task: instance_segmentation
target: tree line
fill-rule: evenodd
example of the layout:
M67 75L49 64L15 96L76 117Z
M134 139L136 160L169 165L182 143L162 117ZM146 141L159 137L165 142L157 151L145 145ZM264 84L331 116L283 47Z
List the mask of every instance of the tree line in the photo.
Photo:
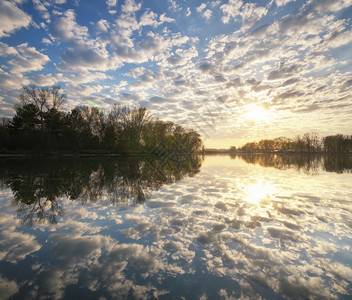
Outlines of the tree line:
M260 153L280 152L285 153L334 153L340 154L352 152L352 136L339 134L327 136L322 138L319 137L317 133L306 133L301 136L299 135L294 138L281 137L273 139L263 139L258 142L249 142L240 147L231 147L229 152Z
M107 114L95 107L79 106L68 112L60 110L67 98L61 91L60 87L56 86L49 88L38 88L34 86L23 87L20 97L20 104L15 106L16 113L11 120L4 120L0 125L0 151L26 151L43 153L64 151L71 152L104 152L126 154L152 153L158 155L170 152L187 153L194 153L200 151L202 147L202 141L200 135L192 129L186 129L179 125L172 122L153 119L145 107L131 107L114 105Z

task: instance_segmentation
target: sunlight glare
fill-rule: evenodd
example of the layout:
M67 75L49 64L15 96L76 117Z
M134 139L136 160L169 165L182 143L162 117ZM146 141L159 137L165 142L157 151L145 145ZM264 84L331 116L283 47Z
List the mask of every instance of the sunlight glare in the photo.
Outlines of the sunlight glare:
M245 107L247 111L248 112L244 114L245 119L257 122L258 123L271 121L271 117L269 111L268 111L260 105L258 104L250 104Z
M261 200L265 199L268 195L272 193L273 189L271 185L267 183L257 182L258 183L251 184L245 187L244 189L245 195L244 200L248 202L254 203L258 203Z

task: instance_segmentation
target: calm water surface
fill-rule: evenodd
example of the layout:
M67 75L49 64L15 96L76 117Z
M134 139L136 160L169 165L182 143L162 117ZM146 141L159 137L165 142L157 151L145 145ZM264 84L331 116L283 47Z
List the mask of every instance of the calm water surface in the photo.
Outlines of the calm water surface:
M0 165L0 299L118 299L242 299L246 298L287 299L352 299L352 157L325 159L321 157L252 155L240 157L218 156L154 159L107 159L39 160L34 161L1 159Z

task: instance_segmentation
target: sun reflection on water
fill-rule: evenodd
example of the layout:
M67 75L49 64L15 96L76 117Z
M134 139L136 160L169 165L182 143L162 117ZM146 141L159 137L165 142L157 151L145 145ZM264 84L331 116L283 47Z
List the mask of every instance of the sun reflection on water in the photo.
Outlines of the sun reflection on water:
M266 198L273 193L274 189L274 187L268 183L260 180L261 181L255 182L257 183L250 184L245 187L244 188L244 192L245 196L244 199L246 202L257 203Z

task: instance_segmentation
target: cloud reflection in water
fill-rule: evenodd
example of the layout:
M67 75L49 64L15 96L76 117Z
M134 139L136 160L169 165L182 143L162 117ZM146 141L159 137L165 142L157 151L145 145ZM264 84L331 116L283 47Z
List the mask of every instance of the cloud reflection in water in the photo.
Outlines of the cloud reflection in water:
M239 158L231 159L227 156L208 156L197 176L174 181L153 191L148 200L138 205L111 206L110 194L104 194L98 202L74 201L62 196L60 201L64 214L55 225L34 223L31 229L18 226L15 216L16 207L8 205L12 195L6 190L2 190L2 207L0 220L6 220L6 225L2 222L2 245L12 235L24 247L29 240L33 246L15 257L12 246L2 248L1 276L0 280L3 284L10 282L15 294L18 290L21 297L34 298L44 295L59 299L63 297L72 298L79 293L82 297L131 298L154 298L165 299L185 297L195 299L202 297L226 299L237 298L295 298L330 299L348 297L352 291L352 211L351 206L352 192L349 187L351 173L327 173L321 164L313 174L298 171L294 168L266 168L253 164L248 164ZM22 278L15 278L9 270L24 269Z

